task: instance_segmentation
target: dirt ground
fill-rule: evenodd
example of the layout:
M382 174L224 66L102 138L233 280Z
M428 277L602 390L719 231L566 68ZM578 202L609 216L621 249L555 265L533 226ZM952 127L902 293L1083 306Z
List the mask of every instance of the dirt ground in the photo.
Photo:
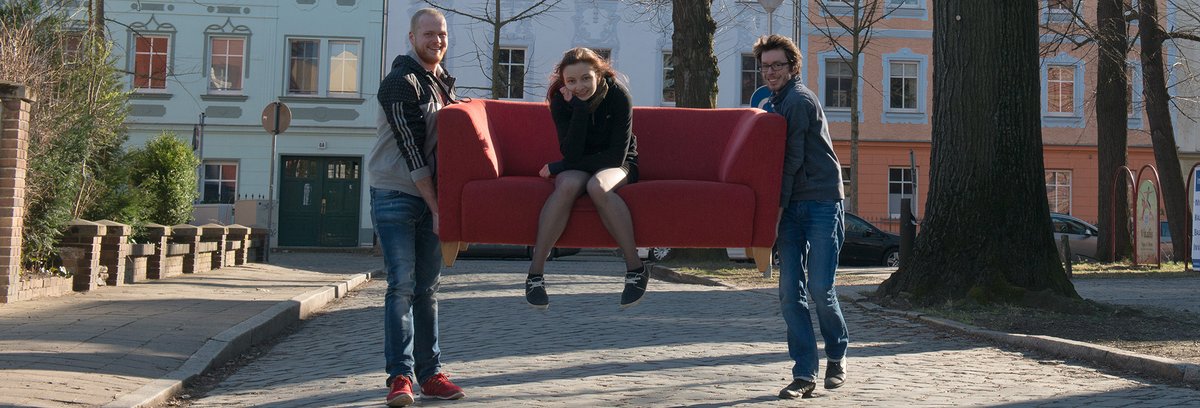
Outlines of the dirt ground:
M1011 306L948 305L939 307L917 309L922 312L988 329L1012 333L1045 335L1097 344L1145 354L1200 364L1200 315L1158 308L1118 306L1085 301L1078 307L1066 312ZM775 288L779 274L773 273L771 278L766 278L750 263L678 263L662 264L682 273L707 277L741 288ZM1127 265L1082 264L1074 267L1074 279L1101 279L1121 277L1195 278L1198 274L1184 271L1182 264L1172 264L1159 267L1131 267ZM858 285L877 285L888 277L895 269L883 268L840 268L836 285L843 287Z

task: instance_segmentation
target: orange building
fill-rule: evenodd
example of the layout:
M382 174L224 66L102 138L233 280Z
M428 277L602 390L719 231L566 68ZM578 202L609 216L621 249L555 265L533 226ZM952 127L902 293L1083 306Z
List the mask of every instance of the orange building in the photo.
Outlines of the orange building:
M897 231L900 199L916 197L914 211L921 218L929 185L930 140L932 119L932 1L918 0L884 1L893 12L873 26L873 36L859 63L859 145L857 182L859 186L857 207L848 209L886 229ZM1098 221L1098 169L1094 101L1097 59L1093 44L1076 49L1070 42L1054 49L1055 35L1044 29L1041 71L1043 138L1047 196L1052 211L1067 213L1092 222ZM850 81L854 78L846 53L839 54L826 33L832 32L847 49L851 39L827 19L832 18L849 19L853 9L840 2L807 2L808 18L800 19L796 33L804 58L801 79L822 98L844 175L850 174ZM1133 76L1130 89L1133 103L1129 115L1128 166L1135 170L1154 161L1145 115L1141 105L1140 65L1136 52L1129 55L1129 71ZM1064 7L1075 7L1075 1L1042 1L1041 24L1053 26L1067 25L1078 12L1088 21L1095 21L1095 2L1084 2L1077 12ZM916 173L914 178L909 162L915 161Z

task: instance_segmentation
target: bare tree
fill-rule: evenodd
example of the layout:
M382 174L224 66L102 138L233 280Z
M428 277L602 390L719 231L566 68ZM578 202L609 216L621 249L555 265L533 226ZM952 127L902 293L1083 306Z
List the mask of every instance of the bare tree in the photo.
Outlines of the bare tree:
M1164 42L1173 38L1200 41L1200 37L1192 33L1176 32L1168 33L1159 25L1158 6L1156 1L1140 1L1138 15L1141 44L1140 56L1143 69L1143 90L1155 159L1160 177L1163 200L1171 235L1175 237L1187 237L1187 194L1182 174L1170 111L1171 96L1168 91L1166 70L1162 51ZM1186 238L1173 240L1173 259L1186 259L1190 256Z
M89 27L94 33L103 37L105 32L105 6L104 0L89 0L89 11L90 15L89 23Z
M1095 109L1097 121L1097 130L1099 230L1096 258L1105 261L1115 261L1129 256L1130 240L1128 218L1128 186L1125 178L1115 179L1117 169L1127 164L1128 122L1128 110L1132 102L1127 91L1130 79L1127 75L1126 56L1130 50L1127 21L1124 16L1125 9L1123 0L1097 0L1096 37L1099 54Z
M486 70L484 74L492 83L491 90L493 98L500 98L505 94L505 90L515 82L524 83L524 78L512 78L502 71L499 58L500 54L501 34L504 27L510 24L539 17L552 12L564 0L538 0L524 9L507 18L502 15L501 0L486 0L481 8L475 10L461 9L446 7L429 0L423 0L426 4L437 9L483 23L490 27L492 36L489 42L491 49L491 54L486 58L490 64L490 70Z
M863 76L859 69L859 65L873 40L876 26L900 7L900 2L889 8L884 0L845 0L837 2L817 1L815 3L824 16L815 20L810 13L805 13L805 18L821 32L831 49L836 51L840 58L848 64L851 72L851 77L848 101L850 108L850 164L849 189L846 193L847 209L851 211L858 211L858 184L856 180L859 173L859 162L858 158L860 134L859 127L860 122L858 81Z
M931 181L921 234L917 236L912 258L878 288L881 295L892 298L908 298L912 303L927 304L968 298L983 302L1018 302L1031 294L1078 298L1065 273L1054 248L1045 189L1040 113L1038 4L1031 1L977 1L935 0L933 40L934 81ZM962 228L966 225L996 225L990 236L985 237L975 228Z
M1114 261L1128 257L1131 251L1128 196L1129 186L1125 178L1115 178L1118 168L1127 165L1128 111L1132 106L1128 91L1129 81L1126 58L1132 47L1129 38L1127 16L1134 11L1122 0L1098 0L1095 25L1089 24L1081 9L1083 3L1075 2L1072 8L1057 10L1067 13L1067 21L1058 22L1047 19L1041 26L1042 30L1055 35L1055 40L1043 43L1042 56L1054 55L1065 47L1076 50L1094 46L1098 56L1097 83L1094 102L1095 115L1097 122L1098 190L1097 194L1099 231L1096 258L1105 261ZM1048 14L1054 12L1047 8L1042 11Z

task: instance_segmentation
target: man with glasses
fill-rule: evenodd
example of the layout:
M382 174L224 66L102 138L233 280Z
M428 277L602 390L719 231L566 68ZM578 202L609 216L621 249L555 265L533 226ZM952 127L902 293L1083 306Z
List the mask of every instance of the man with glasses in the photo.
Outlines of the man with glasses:
M786 324L789 355L794 360L793 381L778 393L780 398L811 397L819 369L816 341L809 314L808 297L813 296L827 361L824 385L827 390L841 387L845 380L845 356L848 346L848 332L834 286L837 263L844 236L843 190L840 165L833 148L822 106L814 92L800 82L801 54L791 39L779 35L759 37L753 48L767 86L772 92L771 102L775 110L786 119L787 132L777 244L781 260L779 290L782 313Z

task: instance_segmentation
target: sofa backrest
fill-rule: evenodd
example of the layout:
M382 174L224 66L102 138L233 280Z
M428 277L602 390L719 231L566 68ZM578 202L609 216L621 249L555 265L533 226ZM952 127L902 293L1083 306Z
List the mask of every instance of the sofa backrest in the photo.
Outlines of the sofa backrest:
M720 161L727 147L728 142L740 120L752 114L750 109L699 109L652 107L634 107L633 130L638 139L639 168L642 179L649 180L717 180Z
M698 109L651 107L634 107L633 129L638 141L640 177L644 180L716 180L722 156L735 129L741 121L749 118L756 111L749 109ZM546 104L487 100L486 105L488 123L502 176L535 176L543 164L562 159L558 149L557 135Z

